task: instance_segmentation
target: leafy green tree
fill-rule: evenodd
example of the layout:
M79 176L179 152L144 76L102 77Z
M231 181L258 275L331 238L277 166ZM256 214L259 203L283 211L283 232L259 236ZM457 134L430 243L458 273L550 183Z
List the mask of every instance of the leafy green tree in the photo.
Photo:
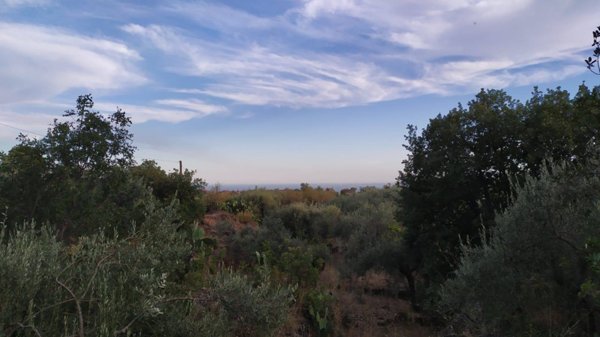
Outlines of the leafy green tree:
M366 200L362 199L361 193L372 196L374 191L356 193L352 198L358 198L365 201L362 207L347 215L359 224L349 238L345 254L346 264L349 270L358 274L363 274L372 269L384 270L392 276L405 278L410 301L415 309L419 308L416 289L416 274L417 266L411 251L407 249L403 239L404 229L395 218L397 208L392 196L380 203L374 198L375 204L371 204ZM385 195L387 191L383 190L379 193Z
M202 297L206 299L204 306L201 311L202 317L199 322L201 336L237 337L237 336L260 337L273 336L286 320L290 304L294 301L293 293L295 288L277 285L270 280L267 266L261 265L260 268L264 268L261 279L254 281L246 276L230 271L221 272L211 279L210 286Z
M30 219L37 215L45 212L43 205L48 197L47 192L44 187L48 178L49 167L40 148L21 144L14 147L6 154L0 153L0 205L7 208L10 204L9 214L11 219Z
M45 137L40 140L32 140L21 137L22 143L41 147L49 163L55 170L67 170L69 175L101 174L114 167L129 167L134 163L133 158L135 148L132 144L132 134L128 131L132 121L120 108L108 117L103 116L100 112L92 110L94 104L91 94L79 96L77 100L76 109L65 111L63 117L70 118L65 121L54 120L54 124Z
M0 335L13 337L20 336L179 336L183 337L202 336L210 337L245 336L272 336L285 321L293 298L293 288L276 284L270 280L269 268L263 256L258 266L258 277L251 278L233 271L223 271L209 277L203 288L190 287L183 282L190 263L189 258L193 248L185 233L173 221L178 218L175 209L150 202L146 204L146 221L122 236L113 232L102 231L96 234L79 236L76 243L69 244L57 240L54 229L48 225L36 226L32 224L19 225L12 229L0 223ZM197 234L194 244L209 243L203 236Z
M522 106L502 91L492 90L486 91L482 90L466 109L459 105L445 116L440 115L431 121L422 134L418 136L416 127L409 125L406 147L410 153L398 180L401 187L400 193L403 201L400 218L407 228L406 235L407 245L423 263L423 275L433 280L443 279L455 266L458 249L459 235L476 237L481 221L488 224L493 218L494 210L507 202L509 193L509 174L519 170L523 155L518 136L524 131L521 121Z
M460 238L468 237L475 244L480 241L479 230L482 225L493 228L495 213L501 211L508 205L513 193L511 180L522 181L526 175L538 176L541 168L550 160L577 162L584 162L588 156L589 145L597 142L600 123L598 108L600 104L600 88L589 89L583 84L576 95L571 99L569 93L559 88L542 93L535 88L530 100L523 104L513 99L504 92L497 90L482 90L465 108L460 105L444 116L438 115L419 135L415 126L409 126L409 133L407 137L409 156L398 179L402 204L398 215L400 220L406 227L405 244L420 266L420 274L432 285L442 283L457 266L460 249Z
M128 170L133 163L133 154L135 149L131 142L132 136L128 129L131 121L120 108L108 118L93 109L93 101L91 95L82 95L77 100L76 109L65 111L65 121L56 120L44 138L32 139L21 135L19 139L20 143L8 152L0 157L0 200L2 208L7 208L8 223L13 224L34 219L40 223L50 222L56 225L65 236L94 231L98 227L109 225L126 231L132 221L142 222L143 218L143 209L141 203L147 200L148 192L145 186L131 176Z

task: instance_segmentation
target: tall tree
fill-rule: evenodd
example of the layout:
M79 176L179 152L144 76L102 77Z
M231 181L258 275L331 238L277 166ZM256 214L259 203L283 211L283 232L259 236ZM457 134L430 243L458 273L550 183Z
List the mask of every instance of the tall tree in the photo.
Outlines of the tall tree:
M590 90L583 84L574 98L570 98L569 93L559 88L543 93L535 88L530 100L523 104L513 99L504 92L497 90L483 90L465 108L460 105L444 116L437 115L419 135L415 126L410 126L407 138L409 155L398 178L403 202L399 217L407 229L405 238L407 246L420 263L421 273L427 281L442 282L457 265L460 255L459 242L468 237L476 244L479 240L479 230L482 225L493 227L495 214L508 205L512 195L511 180L521 181L526 174L537 176L542 166L549 160L584 161L591 142L596 143L600 125L600 88Z
M0 206L7 209L8 220L11 224L34 219L39 222L51 222L63 230L76 230L72 233L105 225L128 227L132 221L140 221L143 212L140 208L140 200L148 197L147 189L141 182L133 179L126 170L134 163L133 156L135 148L132 144L132 135L129 131L130 120L123 111L119 109L108 117L93 109L92 95L81 95L77 100L76 108L65 112L63 121L56 120L45 136L39 139L34 139L21 135L18 139L20 143L0 158Z
M133 135L128 131L132 121L120 108L107 118L97 111L92 110L94 104L91 94L78 96L76 109L66 111L63 116L69 118L65 121L59 121L55 119L53 127L49 129L46 136L40 140L31 140L23 138L22 143L38 146L42 148L46 158L54 168L69 170L71 174L79 174L85 173L101 174L113 167L129 167L134 163L133 156L136 148L132 145Z

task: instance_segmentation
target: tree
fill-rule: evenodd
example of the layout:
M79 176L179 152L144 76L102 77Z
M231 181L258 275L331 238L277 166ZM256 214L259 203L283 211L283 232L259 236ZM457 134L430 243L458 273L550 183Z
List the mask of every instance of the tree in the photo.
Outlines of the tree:
M517 136L524 131L521 122L522 106L502 91L492 90L486 91L482 90L466 109L459 105L445 116L440 115L431 121L422 134L418 136L416 127L409 125L408 143L406 147L410 153L398 180L403 203L398 216L407 229L405 237L407 246L422 265L421 271L427 279L436 282L444 279L454 268L458 254L459 235L477 237L480 222L488 223L493 220L494 210L507 202L509 191L509 172L518 170L523 155Z
M56 240L54 229L47 225L22 224L10 231L0 221L0 336L36 336L40 337L59 336L179 336L183 337L202 336L273 336L285 321L293 298L294 288L277 284L270 279L270 269L263 256L256 280L232 271L222 271L206 279L202 288L193 288L182 282L183 273L194 264L188 260L192 249L190 242L174 223L177 216L174 209L150 205L146 219L142 225L122 236L103 231L79 237L77 243L69 244Z
M21 136L21 143L34 145L42 148L47 159L54 169L67 170L72 174L101 174L113 167L129 167L134 163L133 156L136 148L131 144L133 136L129 131L131 121L124 111L119 109L107 118L103 116L100 112L91 110L94 104L91 94L78 96L76 110L66 110L63 116L71 119L60 122L55 119L53 127L49 129L46 136L40 140L31 140Z
M594 47L593 56L589 57L585 60L588 69L595 74L600 75L600 26L598 26L596 30L593 31L593 42L592 47Z
M479 231L482 225L493 229L495 222L495 214L505 209L513 195L511 180L521 183L526 175L539 176L540 170L549 160L585 163L591 144L596 144L600 127L600 88L589 89L583 84L572 99L568 92L559 88L542 93L535 88L530 99L524 104L514 100L504 92L497 90L483 90L465 108L460 105L444 116L437 115L419 135L415 126L410 126L407 138L409 155L398 179L402 204L398 215L400 222L406 226L405 243L420 266L419 271L428 283L435 285L444 281L457 266L460 255L460 240L469 237L473 244L480 242Z
M124 230L130 226L131 222L143 220L143 209L140 205L148 196L146 187L140 182L135 180L127 171L134 163L133 156L135 148L132 144L132 134L128 131L131 121L121 109L107 117L93 110L93 101L91 95L82 95L77 100L76 109L66 111L63 116L67 118L64 122L56 120L45 136L39 139L33 139L22 135L18 138L20 143L8 152L0 157L0 200L2 208L7 208L8 222L12 224L34 220L42 223L47 221L56 225L62 233L75 234L109 224Z

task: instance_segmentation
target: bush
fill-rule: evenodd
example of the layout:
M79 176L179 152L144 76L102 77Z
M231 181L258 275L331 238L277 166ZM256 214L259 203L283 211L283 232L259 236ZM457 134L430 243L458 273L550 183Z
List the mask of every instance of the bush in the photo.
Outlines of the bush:
M315 289L306 294L304 298L304 307L305 313L313 328L319 336L328 336L332 334L333 330L333 312L332 308L334 297L329 293Z
M282 255L278 262L277 267L282 271L287 274L289 283L293 284L297 284L304 287L312 287L316 286L319 277L319 273L323 266L324 262L323 258L318 257L313 254L312 250L300 245L301 246L291 247L285 252Z
M276 331L286 320L289 307L293 300L293 288L278 286L271 283L267 274L255 284L247 277L231 271L226 271L217 275L211 280L210 287L204 298L208 299L204 306L207 310L201 321L201 331L203 336L245 336L249 337L256 336L273 336Z
M489 237L484 231L480 236L485 240L480 247L473 247L466 242L462 247L463 256L453 278L444 283L441 293L441 309L452 319L462 319L467 322L465 329L477 334L494 333L509 335L563 335L567 330L582 336L585 330L591 335L597 332L593 321L583 324L589 317L593 317L598 307L590 298L581 295L589 272L588 261L590 240L599 237L598 221L600 196L600 180L597 173L599 165L595 164L570 172L561 167L554 167L554 175L544 172L539 180L530 178L523 188L518 189L518 199L502 214L497 217L497 227L492 230Z
M186 306L190 301L185 294L178 292L174 282L179 280L185 266L185 257L190 253L190 247L171 225L172 211L154 210L140 229L131 232L127 238L103 233L80 237L77 243L67 246L55 239L54 232L48 225L38 229L32 224L19 226L10 233L5 226L0 232L0 326L4 334L51 336L67 335L80 336L88 335L108 336L136 334L157 335L165 321L186 319Z
M333 235L333 229L339 221L341 214L340 210L335 206L331 205L325 206L313 205L309 205L302 203L296 203L290 205L284 206L271 214L271 217L280 219L286 228L291 233L292 237L300 239L319 242Z

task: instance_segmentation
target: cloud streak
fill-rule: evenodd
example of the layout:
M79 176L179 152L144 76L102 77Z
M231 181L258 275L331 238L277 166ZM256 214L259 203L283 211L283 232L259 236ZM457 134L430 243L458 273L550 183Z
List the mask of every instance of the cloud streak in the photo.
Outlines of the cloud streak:
M139 54L124 44L107 39L87 37L58 28L27 24L0 22L0 63L4 65L0 69L0 104L8 104L41 100L48 100L71 89L90 90L115 90L143 84L147 81L143 74L134 66L141 58Z
M227 113L228 109L223 106L209 104L199 100L193 99L189 100L181 99L163 99L153 101L152 104L145 105L107 103L100 103L95 105L100 111L108 113L116 111L116 107L123 109L132 119L133 123L143 123L149 121L155 121L173 123L178 123L197 118L205 117L210 115Z
M107 23L121 28L107 35L91 36L52 26L0 21L0 61L5 66L0 69L0 105L37 101L49 101L63 94L75 91L93 91L102 95L140 88L170 88L168 92L157 93L164 99L129 105L139 111L138 121L155 120L177 122L213 114L234 112L237 105L270 106L297 108L337 108L432 94L444 95L463 94L484 87L504 87L536 84L563 79L586 71L581 65L580 52L589 47L589 30L599 15L592 0L569 1L557 0L413 0L399 1L377 0L295 0L291 7L277 15L263 16L211 1L177 1L161 5L136 5L134 10L127 11L127 4L116 3L124 17L119 21L114 17ZM7 7L61 6L44 0L0 0ZM99 19L109 15L100 8L94 7ZM166 74L176 80L162 84ZM120 101L110 97L109 102Z
M0 6L6 8L30 7L38 7L48 5L50 4L50 0L0 0Z
M125 32L149 42L167 57L178 61L167 69L175 74L197 77L202 84L179 89L193 96L225 99L237 104L282 106L296 108L326 108L350 106L429 94L447 95L467 92L483 87L501 87L536 84L546 81L559 80L584 72L584 67L573 67L580 64L579 54L587 45L588 27L597 14L578 3L550 0L551 4L537 0L454 0L450 1L416 0L398 2L383 0L305 0L278 17L261 17L229 7L205 2L176 2L166 9L169 13L192 19L196 24L217 31L218 41L197 35L192 31L171 25L147 25L129 24L122 27ZM348 50L344 47L349 39L356 48ZM560 20L570 24L558 26L552 23ZM536 30L530 28L534 16L537 23Z

